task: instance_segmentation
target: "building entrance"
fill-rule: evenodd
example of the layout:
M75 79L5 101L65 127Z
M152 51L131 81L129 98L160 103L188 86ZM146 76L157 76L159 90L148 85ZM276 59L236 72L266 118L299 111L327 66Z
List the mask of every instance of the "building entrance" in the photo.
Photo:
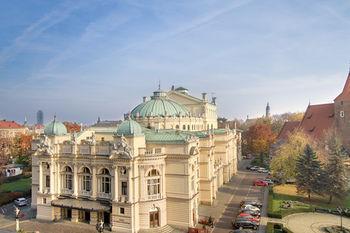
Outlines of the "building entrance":
M150 212L150 228L160 227L159 226L159 211L154 211Z
M61 208L61 215L63 220L68 220L70 221L72 217L72 210L68 208Z

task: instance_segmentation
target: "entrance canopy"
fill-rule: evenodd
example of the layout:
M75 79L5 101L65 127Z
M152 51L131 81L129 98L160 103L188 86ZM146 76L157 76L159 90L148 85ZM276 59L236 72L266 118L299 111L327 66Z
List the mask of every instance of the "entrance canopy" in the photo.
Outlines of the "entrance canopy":
M52 206L69 208L76 209L86 210L93 211L110 211L110 206L99 203L101 202L95 201L84 200L74 199L56 199L58 200L53 200L51 203Z

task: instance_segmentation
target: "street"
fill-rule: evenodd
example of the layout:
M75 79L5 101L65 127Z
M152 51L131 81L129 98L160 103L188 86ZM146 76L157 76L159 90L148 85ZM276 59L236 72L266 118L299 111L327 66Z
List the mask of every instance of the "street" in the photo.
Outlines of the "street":
M217 198L213 206L200 206L199 212L201 216L211 216L218 220L213 230L214 233L226 233L232 231L232 221L237 215L239 211L240 206L240 202L245 199L257 199L263 202L263 196L265 188L261 187L256 187L252 185L255 179L263 178L267 175L259 173L246 170L245 168L250 162L250 160L243 160L240 165L237 175L232 178L230 182L226 184L221 188L220 188L218 193ZM264 207L267 205L264 203ZM263 226L260 228L264 228Z

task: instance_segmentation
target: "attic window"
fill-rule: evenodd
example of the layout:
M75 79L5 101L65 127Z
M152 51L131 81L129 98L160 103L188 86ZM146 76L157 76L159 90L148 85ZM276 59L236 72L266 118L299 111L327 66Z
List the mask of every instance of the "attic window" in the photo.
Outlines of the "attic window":
M311 129L309 129L309 132L313 132L314 131L316 127L315 126Z
M335 114L333 113L329 115L329 118L333 118Z
M340 117L344 118L343 117L345 116L344 111L340 111Z
M311 114L307 116L307 119L311 119L312 118L312 114Z

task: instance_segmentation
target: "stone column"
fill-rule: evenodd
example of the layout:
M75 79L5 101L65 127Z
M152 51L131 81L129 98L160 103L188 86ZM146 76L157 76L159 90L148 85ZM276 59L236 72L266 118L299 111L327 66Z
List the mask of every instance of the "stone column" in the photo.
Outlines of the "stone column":
M98 216L98 212L94 211L91 211L90 214L90 225L96 225L97 224Z
M113 196L113 201L114 201L118 202L119 196L119 169L117 165L114 169L114 179L112 192Z
M43 169L42 162L39 162L39 192L42 193L43 191Z
M50 194L54 194L55 192L55 186L54 188L55 182L54 183L55 178L54 180L55 175L54 177L55 163L53 162L51 162L50 167Z
M60 171L61 168L59 163L57 163L56 178L56 193L59 195L61 192L61 176L60 172L61 170Z
M94 200L97 196L97 186L98 186L96 174L96 167L93 167L92 170L92 198L94 198Z
M72 216L71 221L74 222L78 222L79 218L79 211L76 209L72 209Z
M133 201L133 189L132 174L132 168L130 167L128 167L128 200L131 204Z
M78 195L78 167L75 163L74 168L73 174L74 173L73 181L74 179L73 184L73 191L74 189L73 195L77 197Z
M165 172L166 174L165 164L162 164L161 167L162 168L161 175L161 197L164 198L166 197L166 187Z

